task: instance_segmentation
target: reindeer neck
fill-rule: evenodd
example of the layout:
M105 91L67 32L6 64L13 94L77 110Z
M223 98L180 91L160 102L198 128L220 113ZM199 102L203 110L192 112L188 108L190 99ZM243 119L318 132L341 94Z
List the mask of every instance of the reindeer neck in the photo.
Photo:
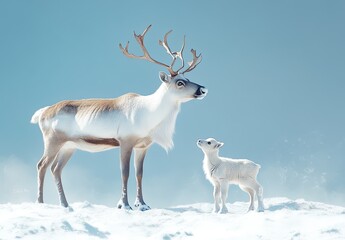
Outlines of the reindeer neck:
M219 160L220 162L219 157L219 151L211 151L209 152L204 152L205 156L205 159L214 165L214 164L218 164Z
M152 94L146 97L147 101L148 107L152 113L152 117L156 115L157 113L160 117L164 118L174 112L178 112L179 111L180 103L170 96L168 87L166 84L162 83L158 89Z
M169 94L169 90L166 84L162 84L153 94L143 97L144 101L145 108L144 121L147 129L150 129L150 135L153 141L162 146L165 150L169 150L173 147L173 143L172 139L174 131L176 120L180 107L180 103L173 99Z

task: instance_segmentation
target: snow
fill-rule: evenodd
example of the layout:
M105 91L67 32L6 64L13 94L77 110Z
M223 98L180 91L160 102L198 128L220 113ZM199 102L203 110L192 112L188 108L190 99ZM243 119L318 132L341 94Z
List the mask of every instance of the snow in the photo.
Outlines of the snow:
M302 200L292 200L285 198L269 198L264 201L266 211L262 213L254 212L247 213L248 203L238 202L227 204L230 213L224 215L212 213L213 203L199 203L162 209L153 209L145 212L120 210L113 207L91 204L87 202L72 203L70 208L66 209L56 205L30 203L14 204L0 204L0 240L12 239L134 239L234 239L238 240L265 239L345 239L345 208L327 204Z

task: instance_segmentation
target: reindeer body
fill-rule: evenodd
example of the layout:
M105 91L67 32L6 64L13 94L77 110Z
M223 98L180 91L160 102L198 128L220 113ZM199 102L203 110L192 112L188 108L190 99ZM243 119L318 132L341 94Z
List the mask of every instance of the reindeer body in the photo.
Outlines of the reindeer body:
M32 119L33 123L39 122L40 127L43 133L50 137L55 136L61 139L66 139L69 147L91 152L96 152L110 149L119 146L120 140L130 138L136 142L136 146L140 148L147 146L153 142L158 144L167 150L173 146L172 138L174 130L176 118L180 108L180 103L170 96L165 83L162 83L159 89L153 94L146 96L130 93L114 99L90 99L70 101L63 101L51 106L38 110L34 115Z
M171 52L167 42L168 32L160 43L174 60L169 66L151 58L144 45L144 37L150 26L141 35L133 34L144 52L144 56L138 56L128 53L128 42L125 48L119 45L126 57L144 59L166 67L171 75L160 72L161 85L153 94L145 96L129 93L114 99L90 99L70 101L63 101L51 106L39 109L32 117L31 122L38 123L42 132L44 143L44 153L37 166L38 172L38 202L43 204L43 187L46 170L50 165L57 187L61 205L67 207L68 203L64 193L61 177L62 170L76 149L92 152L97 152L120 147L120 162L122 182L122 195L118 204L118 208L131 209L128 202L127 189L131 156L133 149L135 154L134 161L137 185L137 194L135 204L141 210L147 210L151 208L143 201L142 187L143 165L146 152L152 143L156 143L168 150L174 145L172 140L176 119L181 103L196 99L202 99L208 93L206 88L190 81L184 77L184 73L192 70L201 62L201 55L197 56L196 51L192 49L193 60L184 72L178 72L184 67L184 61L182 55L184 44L179 52ZM172 68L177 58L181 58L182 66L176 72Z
M62 185L61 174L64 167L76 149L92 152L97 152L120 147L120 162L122 182L122 195L118 204L118 208L131 209L128 202L127 189L131 156L133 149L135 154L134 161L137 185L137 194L135 204L141 210L147 210L151 208L143 201L142 187L143 165L146 152L152 143L157 143L167 150L173 147L172 140L176 119L181 103L196 99L202 99L208 93L206 88L190 81L184 77L184 73L191 71L201 62L201 55L197 56L195 50L191 50L193 58L186 70L180 72L184 66L183 53L185 40L179 52L172 52L166 40L171 31L165 34L164 41L159 42L173 59L170 66L153 59L144 45L144 37L151 25L140 35L134 34L135 38L143 51L144 56L137 56L128 52L128 42L124 49L120 43L120 48L127 57L146 60L165 67L169 71L170 75L160 72L161 85L153 94L145 96L129 93L114 99L90 99L70 101L63 101L51 106L39 109L32 117L31 122L38 123L42 132L44 143L44 153L37 165L38 173L38 202L43 204L43 188L46 169L50 166L56 183L61 205L67 207L68 205ZM177 71L172 70L177 58L181 59L182 65Z

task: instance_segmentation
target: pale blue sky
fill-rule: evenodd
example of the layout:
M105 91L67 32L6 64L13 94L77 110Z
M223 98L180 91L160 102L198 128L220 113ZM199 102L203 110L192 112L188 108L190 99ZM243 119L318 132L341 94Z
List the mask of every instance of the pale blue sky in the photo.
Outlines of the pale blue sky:
M158 72L165 69L149 63L124 57L117 46L130 40L132 50L140 54L132 35L133 30L140 32L149 24L154 25L146 37L146 44L153 56L163 61L171 61L157 43L169 29L173 29L170 40L172 47L179 48L185 33L187 38L187 50L194 48L203 54L203 62L192 72L187 75L190 80L205 85L209 90L208 96L201 101L194 101L184 104L176 124L175 148L167 154L157 144L151 148L145 161L144 198L151 207L164 207L185 203L212 201L212 187L205 179L202 170L202 153L195 143L198 138L213 137L225 143L220 155L238 158L248 158L263 165L258 179L264 187L264 197L285 196L345 205L345 93L345 1L115 1L1 1L0 2L0 105L1 109L0 166L0 203L9 202L34 201L36 196L36 164L44 150L39 126L30 124L31 115L38 109L64 99L101 98L112 98L127 92L150 94L159 86ZM67 199L71 202L88 200L93 203L115 206L120 196L120 178L118 150L94 154L77 151L64 170L63 177ZM50 173L46 177L46 203L58 203L58 197ZM234 186L230 190L229 201L246 201L248 197ZM135 181L132 169L129 190L130 203L135 199Z

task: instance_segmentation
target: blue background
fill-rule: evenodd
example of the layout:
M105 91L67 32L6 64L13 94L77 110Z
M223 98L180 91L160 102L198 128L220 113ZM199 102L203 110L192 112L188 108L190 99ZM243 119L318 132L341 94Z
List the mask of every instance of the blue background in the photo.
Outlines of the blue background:
M166 207L177 204L212 201L212 187L206 180L202 171L202 153L195 144L198 138L213 137L225 143L220 155L236 158L248 158L262 165L259 180L263 186L265 197L283 196L345 205L345 107L345 2L340 0L328 1L91 1L1 1L0 2L0 107L1 111L0 138L0 203L36 201L36 164L43 152L42 137L37 125L30 125L30 118L36 110L64 99L111 98L130 92L150 95L159 85L158 72L164 70L159 66L143 61L126 58L119 50L118 44L131 40L130 51L140 54L132 34L133 30L140 33L150 24L154 25L146 37L146 44L153 57L169 63L171 59L157 43L170 28L174 30L169 39L172 49L180 49L184 33L188 42L184 56L190 60L189 48L194 48L203 54L203 61L193 72L185 74L190 80L206 86L210 92L204 100L184 103L177 120L174 139L175 147L168 154L157 145L152 146L146 158L144 177L144 198L151 207ZM63 171L64 188L69 202L86 200L93 203L115 206L120 196L120 178L118 149L95 154L77 151ZM48 171L45 188L45 200L49 203L59 203L52 177ZM229 201L247 201L247 195L234 186L230 188ZM135 178L132 169L129 187L130 203L135 199Z

